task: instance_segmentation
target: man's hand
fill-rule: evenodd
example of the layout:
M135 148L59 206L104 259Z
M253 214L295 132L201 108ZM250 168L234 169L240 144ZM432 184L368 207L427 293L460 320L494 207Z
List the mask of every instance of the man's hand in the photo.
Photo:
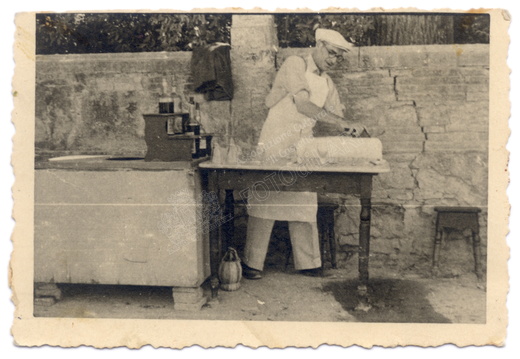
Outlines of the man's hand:
M343 125L344 131L344 135L349 136L356 137L360 137L362 136L367 137L368 133L366 130L365 126L362 125L357 123L349 123L345 122L341 125Z

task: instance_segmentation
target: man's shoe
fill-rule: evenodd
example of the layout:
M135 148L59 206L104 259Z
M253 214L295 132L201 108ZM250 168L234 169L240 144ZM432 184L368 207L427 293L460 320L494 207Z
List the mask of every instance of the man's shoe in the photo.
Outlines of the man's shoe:
M242 274L244 278L252 280L261 279L262 277L262 272L259 270L252 268L248 266L243 262L241 262L242 266Z
M324 276L323 269L320 267L317 268L301 270L299 272L300 274L311 277L322 277Z

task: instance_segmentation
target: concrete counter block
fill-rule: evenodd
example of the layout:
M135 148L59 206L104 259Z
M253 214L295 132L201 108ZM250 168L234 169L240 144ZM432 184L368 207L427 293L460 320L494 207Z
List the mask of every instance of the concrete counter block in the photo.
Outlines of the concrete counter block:
M129 169L79 170L59 168L43 168L35 170L35 282L116 284L185 287L198 287L209 275L209 245L204 232L199 172L191 168L181 168L165 170L133 170ZM150 164L152 169L159 164Z

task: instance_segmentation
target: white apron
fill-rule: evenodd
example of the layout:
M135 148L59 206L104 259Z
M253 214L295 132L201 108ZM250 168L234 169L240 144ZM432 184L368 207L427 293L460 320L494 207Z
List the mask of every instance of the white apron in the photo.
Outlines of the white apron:
M314 120L308 118L297 111L292 94L289 94L270 109L259 138L259 144L264 150L264 161L270 162L280 159L289 159L291 155L291 148L295 149L300 139L312 137ZM277 220L309 222L315 222L317 213L317 194L313 192L258 192L254 193L250 191L248 200L249 206L248 214L252 216L266 219ZM329 90L327 79L308 71L305 75L309 86L310 94L310 101L320 107L324 106Z

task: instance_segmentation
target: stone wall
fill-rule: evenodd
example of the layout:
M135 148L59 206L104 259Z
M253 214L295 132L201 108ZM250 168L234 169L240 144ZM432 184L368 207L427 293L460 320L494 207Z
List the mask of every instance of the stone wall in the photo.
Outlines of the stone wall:
M36 56L36 136L35 141L37 155L52 156L67 154L105 154L131 156L144 156L146 149L144 138L144 122L142 114L158 112L158 100L161 90L162 79L167 79L169 86L176 86L176 90L186 101L190 95L191 75L190 67L191 51L170 53L94 54L72 55L56 55ZM203 112L202 123L206 130L221 135L226 132L230 119L230 101L214 102L205 102L202 95L195 95Z
M372 243L372 254L396 261L401 268L412 267L431 255L434 230L434 205L479 206L484 212L480 215L482 240L486 242L487 194L487 180L489 47L485 45L430 45L423 46L361 47L350 53L347 64L331 73L347 110L347 117L362 122L383 141L384 157L390 164L391 172L376 177L374 184ZM36 82L36 140L37 154L57 155L67 153L105 153L117 155L143 155L145 151L143 114L156 112L161 80L166 77L177 86L177 90L186 97L190 94L190 53L167 53L67 55L38 56ZM200 95L196 100L202 103L203 125L207 131L216 133L224 146L232 135L245 154L255 145L267 113L264 101L279 66L288 55L308 53L309 49L276 49L277 42L271 17L263 15L234 15L233 19L231 51L235 96L232 102L205 102ZM336 233L340 244L355 244L358 231L358 202L352 198L335 198L345 206L337 212Z
M482 240L486 241L487 195L488 166L487 162L489 114L488 92L489 80L489 47L485 45L432 45L424 46L364 47L349 53L348 63L330 74L337 86L343 102L347 107L347 117L364 123L372 133L379 134L384 147L384 158L390 163L391 173L378 175L374 181L372 253L399 259L401 267L413 266L418 258L431 257L434 232L434 206L475 206L484 210L480 217ZM337 215L337 236L341 244L357 244L359 208L356 199L339 199L346 205ZM289 55L305 55L309 49L282 49L277 60L278 65ZM468 243L460 257L467 263L467 255L472 253Z

